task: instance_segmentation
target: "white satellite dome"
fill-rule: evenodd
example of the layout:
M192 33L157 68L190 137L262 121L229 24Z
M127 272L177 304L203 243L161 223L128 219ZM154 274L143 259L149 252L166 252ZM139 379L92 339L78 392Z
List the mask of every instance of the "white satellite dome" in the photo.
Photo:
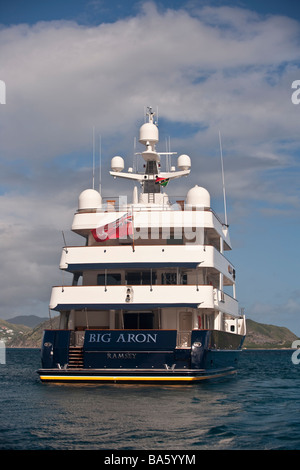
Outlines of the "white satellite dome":
M79 195L78 208L80 210L92 209L96 209L101 208L102 204L102 200L101 196L99 192L93 189L86 189Z
M119 172L121 172L124 168L124 161L122 157L120 156L116 156L112 158L111 163L111 167L112 171Z
M159 134L158 127L154 124L151 122L150 122L143 124L140 128L139 138L139 142L146 145L147 141L151 145L152 145L156 144L159 140Z
M191 167L191 160L189 156L184 154L183 154L178 157L177 162L178 168L181 170L189 170Z
M208 191L204 188L197 185L196 185L188 191L186 198L186 202L187 206L198 207L210 207L210 195Z

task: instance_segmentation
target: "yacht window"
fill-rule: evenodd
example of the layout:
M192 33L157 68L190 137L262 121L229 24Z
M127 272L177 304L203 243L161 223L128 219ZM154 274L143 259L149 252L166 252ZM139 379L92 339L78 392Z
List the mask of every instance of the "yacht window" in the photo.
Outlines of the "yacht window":
M177 273L163 273L162 276L162 284L177 284Z
M170 273L163 273L162 276L162 284L169 284L167 285L173 284L177 284L177 273L173 272ZM186 285L187 283L187 274L179 274L179 280L180 280L179 284L183 284Z
M142 284L141 272L127 272L126 278L127 282L127 284L131 285L135 285Z
M166 239L167 245L179 245L183 244L183 237L178 234L171 233L169 237Z
M103 272L103 274L98 274L97 277L97 285L121 285L121 274L119 273L107 273L106 276Z
M123 314L124 322L124 329L153 329L154 321L154 313L150 312L139 312L137 313L125 313Z
M152 275L150 269L149 271L129 272L126 273L126 280L128 285L150 285L156 282L156 272L152 272Z

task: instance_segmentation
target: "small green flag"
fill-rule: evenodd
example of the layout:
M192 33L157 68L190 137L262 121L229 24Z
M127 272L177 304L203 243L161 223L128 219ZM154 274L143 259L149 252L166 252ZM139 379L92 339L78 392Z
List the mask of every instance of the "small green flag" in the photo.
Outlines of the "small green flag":
M156 184L160 184L160 185L165 187L168 183L169 182L169 178L161 178L157 177L155 181Z

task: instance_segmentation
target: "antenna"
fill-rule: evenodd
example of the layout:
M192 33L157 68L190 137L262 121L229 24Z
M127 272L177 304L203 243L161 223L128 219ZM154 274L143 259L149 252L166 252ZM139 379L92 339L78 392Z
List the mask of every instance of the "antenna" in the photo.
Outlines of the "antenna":
M137 171L136 166L137 168L136 161L136 137L134 137L133 150L133 171L135 172Z
M67 246L66 242L64 232L63 230L62 233L64 244L64 250L67 254L68 252Z
M166 172L170 171L169 170L168 159L168 141L166 136L165 140L166 148Z
M225 184L224 173L223 158L222 149L221 134L219 129L219 137L220 153L221 159L222 177L223 192L224 206L225 224L226 225L228 225L227 221L227 217L226 200Z
M171 163L170 148L170 136L166 137L166 171L169 172L170 172Z
M102 158L102 142L101 135L99 135L99 192L101 196L101 179L102 175L101 174Z
M95 174L95 128L93 125L93 163L92 180L92 187L94 190Z

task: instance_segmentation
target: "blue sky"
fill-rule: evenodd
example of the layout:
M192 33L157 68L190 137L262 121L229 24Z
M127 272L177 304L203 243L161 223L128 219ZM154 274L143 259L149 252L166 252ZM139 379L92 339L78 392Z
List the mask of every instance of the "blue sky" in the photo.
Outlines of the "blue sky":
M158 106L161 147L165 151L165 140L170 135L172 150L189 154L192 161L192 172L188 178L167 187L170 195L183 195L196 183L210 190L213 206L219 214L223 213L218 131L222 133L228 216L233 250L229 255L237 270L237 296L248 317L258 321L287 327L300 336L299 235L300 192L299 187L300 140L299 135L300 106L291 103L292 82L300 79L300 9L295 1L170 1L166 2L106 1L11 1L0 4L0 79L6 82L6 105L0 105L0 225L2 267L0 273L0 319L22 314L47 315L51 286L62 282L62 275L58 270L63 230L69 243L82 243L70 230L79 192L91 186L92 128L101 136L103 161L102 175L108 171L111 157L121 153L129 167L132 163L133 141L143 120L144 106ZM116 183L105 176L102 182L103 196L118 192ZM132 188L122 182L121 191L131 192Z
M100 22L113 22L126 16L133 15L137 13L142 2L135 0L128 0L124 1L118 0L89 1L83 0L55 0L51 1L47 0L42 1L34 0L12 0L2 2L0 7L1 21L2 24L35 23L39 21L66 20L74 20L82 24L97 24ZM299 8L294 0L267 0L231 1L221 0L211 1L209 0L197 1L169 0L156 2L157 6L161 9L170 8L174 9L190 7L196 5L225 6L223 5L235 6L252 10L262 14L272 14L290 16L288 17L299 19L300 15Z

